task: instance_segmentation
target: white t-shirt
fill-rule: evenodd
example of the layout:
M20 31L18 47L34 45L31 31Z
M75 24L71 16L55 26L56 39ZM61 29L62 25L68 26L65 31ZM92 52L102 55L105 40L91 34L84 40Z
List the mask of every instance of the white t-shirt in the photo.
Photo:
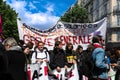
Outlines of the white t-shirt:
M50 61L49 54L44 48L43 52L41 52L37 49L35 50L37 51L32 54L31 63L36 63L36 59L42 59L43 61L46 60Z

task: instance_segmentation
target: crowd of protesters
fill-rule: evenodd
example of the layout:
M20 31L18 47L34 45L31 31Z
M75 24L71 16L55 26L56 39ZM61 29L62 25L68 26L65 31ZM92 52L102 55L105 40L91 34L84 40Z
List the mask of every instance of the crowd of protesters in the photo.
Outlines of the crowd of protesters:
M61 70L61 68L65 68L65 69L70 67L74 64L77 63L78 66L79 80L83 80L80 68L79 69L80 56L83 50L83 48L80 44L76 49L77 50L73 50L73 44L71 43L67 43L65 49L65 51L62 47L62 43L61 41L57 41L55 42L53 50L49 51L44 45L45 45L42 41L38 41L38 43L36 46L31 42L29 42L25 44L23 40L19 40L19 42L17 42L14 38L10 37L0 43L0 80L28 80L27 73L27 65L34 63L42 62L44 61L49 65L52 70L56 69L59 73ZM109 50L107 50L105 45L103 45L101 36L94 36L92 40L92 44L95 48L93 52L91 57L93 60L96 66L96 67L94 70L92 78L88 79L91 80L108 80L109 73L108 75L108 73L110 69L110 67L114 68L114 69L116 72L115 76L115 80L120 80L120 47L117 47L113 49Z

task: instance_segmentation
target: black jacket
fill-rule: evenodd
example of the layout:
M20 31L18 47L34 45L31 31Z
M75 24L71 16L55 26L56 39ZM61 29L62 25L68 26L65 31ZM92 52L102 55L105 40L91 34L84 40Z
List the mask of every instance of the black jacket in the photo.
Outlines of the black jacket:
M26 60L25 54L23 52L15 50L9 50L11 51L6 51L5 54L7 55L8 61L8 67L7 74L14 80L26 80L25 66Z
M66 58L68 61L69 59L75 60L76 58L75 58L75 52L73 50L66 50L65 53L66 54ZM73 65L73 63L69 63L67 62L67 66L70 67ZM72 57L71 56L72 56ZM71 58L70 58L71 57Z
M67 62L64 50L62 49L54 49L52 54L51 54L53 58L52 59L50 63L50 65L51 69L55 69L59 66L61 68L63 68L66 64L67 66Z

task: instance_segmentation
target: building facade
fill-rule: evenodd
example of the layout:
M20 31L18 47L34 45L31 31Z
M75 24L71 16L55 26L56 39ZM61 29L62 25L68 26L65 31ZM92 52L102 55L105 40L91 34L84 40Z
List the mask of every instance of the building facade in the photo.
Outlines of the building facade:
M107 18L107 30L106 39L107 43L112 43L110 44L116 43L114 44L119 43L120 43L120 0L79 0L77 1L81 3L78 3L83 7L84 7L88 10L89 16L89 18L91 22L95 22L105 17Z

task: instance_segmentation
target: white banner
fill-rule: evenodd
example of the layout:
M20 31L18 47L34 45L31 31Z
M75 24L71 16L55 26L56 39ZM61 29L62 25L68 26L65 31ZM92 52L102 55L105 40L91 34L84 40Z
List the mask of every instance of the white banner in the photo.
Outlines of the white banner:
M87 46L87 45L91 43L91 40L94 35L99 35L103 36L104 40L105 39L106 33L106 26L107 28L106 18L103 19L97 22L93 23L82 23L84 24L76 23L71 23L59 22L53 27L47 30L43 31L44 30L39 30L32 27L28 26L24 23L23 23L18 20L17 19L18 27L19 35L20 39L25 41L26 44L28 41L32 41L35 45L37 42L38 41L42 41L44 42L46 47L50 50L52 50L54 45L55 41L58 40L62 41L63 47L64 48L66 44L66 43L70 42L74 45L74 49L76 49L77 45L82 45L85 50Z
M28 78L30 80L49 80L48 77L48 68L46 64L46 62L42 61L44 62L40 63L30 64L28 69L29 73Z
M43 64L40 63L30 64L30 67L28 69L29 73L28 78L28 80L50 80L48 77L48 68L46 64L46 62L41 63ZM51 73L55 75L58 79L59 80L67 80L65 79L70 80L79 80L78 69L77 68L77 64L74 64L74 67L70 68L67 68L66 71L64 67L63 69L62 67L61 72L57 72L56 70L53 70Z
M54 73L58 78L60 80L67 80L65 79L70 80L79 80L79 76L77 66L77 64L74 64L74 66L70 68L67 68L66 71L64 67L63 69L62 67L61 72L59 72L56 70L53 71L53 75Z

